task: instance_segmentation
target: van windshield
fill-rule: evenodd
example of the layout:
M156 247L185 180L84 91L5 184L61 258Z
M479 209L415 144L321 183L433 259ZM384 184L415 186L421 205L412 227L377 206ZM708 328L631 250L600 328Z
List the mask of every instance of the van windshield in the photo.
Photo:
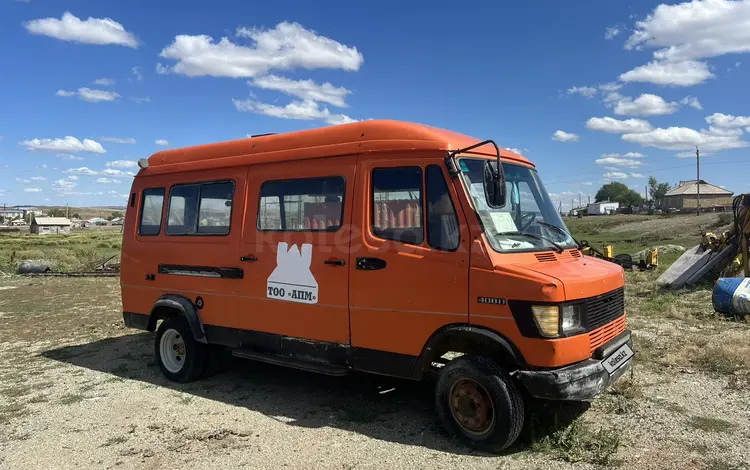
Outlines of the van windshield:
M501 252L540 251L574 248L576 244L566 227L543 186L536 170L516 164L503 163L506 181L506 205L501 208L491 208L486 203L483 180L485 159L461 158L459 162L463 183L471 197L475 209L478 214L487 237L494 250Z

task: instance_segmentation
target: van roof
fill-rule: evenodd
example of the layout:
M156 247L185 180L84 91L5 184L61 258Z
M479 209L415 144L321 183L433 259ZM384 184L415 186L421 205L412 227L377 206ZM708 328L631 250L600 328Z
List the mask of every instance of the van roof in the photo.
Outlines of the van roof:
M280 134L271 134L237 140L166 150L155 153L148 160L148 169L139 171L141 175L199 170L214 168L305 159L323 158L337 155L358 154L382 151L405 150L454 150L478 143L479 139L446 130L420 124L388 120L369 120L359 122ZM529 160L520 155L501 148L501 158L533 166ZM489 145L474 149L472 153L494 156L494 149Z

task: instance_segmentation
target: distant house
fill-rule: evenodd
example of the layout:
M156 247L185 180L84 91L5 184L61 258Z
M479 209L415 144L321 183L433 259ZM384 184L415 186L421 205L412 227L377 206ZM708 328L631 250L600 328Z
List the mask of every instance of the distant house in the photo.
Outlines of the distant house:
M588 205L587 211L588 215L607 215L616 213L619 208L619 202L596 202Z
M70 233L71 223L67 218L59 217L35 217L31 225L30 230L31 234L53 234Z
M715 206L731 206L733 193L720 187L710 184L703 180L698 183L697 180L682 181L675 187L669 190L661 200L659 205L663 209L697 209L698 190L700 187L700 199L702 208L709 208Z
M124 218L122 217L118 217L110 220L109 223L112 225L123 225L124 223Z

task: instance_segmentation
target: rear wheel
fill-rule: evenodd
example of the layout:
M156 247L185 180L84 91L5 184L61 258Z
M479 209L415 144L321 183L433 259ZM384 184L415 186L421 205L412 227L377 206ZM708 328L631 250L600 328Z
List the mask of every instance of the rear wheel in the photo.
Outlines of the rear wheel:
M437 410L447 430L470 447L488 452L499 452L513 444L521 432L524 420L524 406L521 394L510 376L492 361L483 357L464 356L449 363L442 370L436 386L435 394Z
M195 341L187 321L183 316L170 317L161 323L155 338L155 358L162 372L169 380L177 382L188 382L194 380L200 376L206 368L208 360L208 349L206 345Z

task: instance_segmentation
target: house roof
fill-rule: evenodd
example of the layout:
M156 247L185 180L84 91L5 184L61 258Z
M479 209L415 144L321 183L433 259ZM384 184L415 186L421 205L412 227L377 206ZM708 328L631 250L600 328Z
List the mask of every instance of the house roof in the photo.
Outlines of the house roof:
M669 190L665 195L666 196L697 195L698 191L698 187L697 180L692 180L688 181L683 181L677 186ZM723 195L732 196L732 192L717 186L710 184L703 180L700 180L700 195Z
M33 220L37 225L48 226L70 226L71 224L70 220L66 218L62 217L37 217Z
M361 154L370 152L400 150L455 150L479 143L478 139L450 131L415 123L385 120L368 120L359 122L280 134L265 135L238 140L160 151L148 158L148 168L139 171L139 175L144 175L254 164L329 157L333 155ZM500 149L501 157L515 162L532 165L527 158L505 149ZM486 156L495 156L495 149L488 144L471 151Z

